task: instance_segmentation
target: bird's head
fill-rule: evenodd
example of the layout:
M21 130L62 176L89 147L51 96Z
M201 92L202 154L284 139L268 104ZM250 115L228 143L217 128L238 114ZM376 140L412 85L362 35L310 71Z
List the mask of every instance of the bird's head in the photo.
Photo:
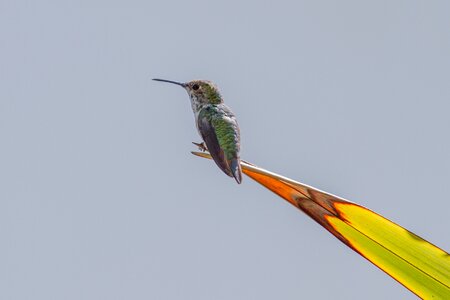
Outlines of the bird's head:
M214 104L218 104L223 103L223 99L216 85L210 81L204 80L195 80L184 83L161 79L152 79L158 81L172 83L180 86L184 88L190 96L192 103L195 103L197 105Z

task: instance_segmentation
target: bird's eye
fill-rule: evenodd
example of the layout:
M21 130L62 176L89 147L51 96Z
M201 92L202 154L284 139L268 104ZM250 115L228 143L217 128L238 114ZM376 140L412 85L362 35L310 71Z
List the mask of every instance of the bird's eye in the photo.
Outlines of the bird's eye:
M200 88L198 84L194 84L192 87L193 90L198 90Z

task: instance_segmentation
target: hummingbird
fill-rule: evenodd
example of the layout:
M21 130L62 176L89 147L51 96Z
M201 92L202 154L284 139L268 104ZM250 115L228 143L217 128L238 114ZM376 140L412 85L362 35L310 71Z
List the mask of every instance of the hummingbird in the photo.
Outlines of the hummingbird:
M190 98L191 105L195 118L197 130L204 142L202 143L194 143L203 151L208 150L218 167L227 175L234 178L239 185L242 180L242 172L240 162L240 130L235 116L231 110L224 103L223 98L216 85L210 81L206 80L195 80L184 83L162 79L152 79L156 81L166 82L178 85L184 88L187 92Z

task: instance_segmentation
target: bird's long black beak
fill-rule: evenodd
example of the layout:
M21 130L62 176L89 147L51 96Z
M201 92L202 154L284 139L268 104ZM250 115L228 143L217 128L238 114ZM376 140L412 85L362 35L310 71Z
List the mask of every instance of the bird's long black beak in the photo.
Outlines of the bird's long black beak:
M155 81L166 82L174 84L179 85L184 88L185 86L186 88L186 84L184 83L182 83L174 81L169 80L161 79L154 78L153 80Z

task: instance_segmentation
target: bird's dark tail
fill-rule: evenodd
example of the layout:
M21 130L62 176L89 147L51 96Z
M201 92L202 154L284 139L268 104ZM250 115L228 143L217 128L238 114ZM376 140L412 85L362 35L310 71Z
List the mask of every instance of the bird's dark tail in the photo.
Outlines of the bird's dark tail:
M240 184L242 181L242 172L240 162L241 161L237 158L235 158L230 161L230 168L233 176L238 184Z

